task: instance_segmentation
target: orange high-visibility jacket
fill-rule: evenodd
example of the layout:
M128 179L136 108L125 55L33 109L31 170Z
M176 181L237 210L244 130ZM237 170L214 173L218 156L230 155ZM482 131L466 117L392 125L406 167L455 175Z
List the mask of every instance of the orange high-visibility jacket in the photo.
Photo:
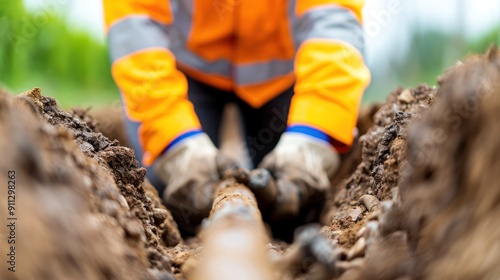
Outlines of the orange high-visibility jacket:
M193 107L187 97L187 81L183 73L212 86L232 91L253 107L260 107L295 83L294 92L288 121L289 125L305 125L324 132L343 147L349 147L353 140L353 133L363 92L369 83L370 74L362 58L363 32L361 27L363 0L135 0L104 0L105 17L114 79L121 92L127 115L131 120L140 122L139 138L144 151L144 164L150 165L174 139L186 132L201 128Z

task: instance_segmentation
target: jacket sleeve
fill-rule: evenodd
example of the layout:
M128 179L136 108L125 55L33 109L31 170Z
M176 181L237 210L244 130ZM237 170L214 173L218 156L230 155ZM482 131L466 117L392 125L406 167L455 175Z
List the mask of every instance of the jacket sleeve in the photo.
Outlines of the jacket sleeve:
M295 60L295 71L296 77L295 94L292 101L288 123L289 126L307 126L320 131L328 135L332 144L341 152L348 150L353 141L353 133L359 112L359 108L363 93L370 81L370 73L363 60L363 32L361 26L362 17L361 12L364 2L357 0L350 1L344 0L297 0L295 11L296 19L294 37L298 47Z
M103 0L110 57L112 61L112 75L121 92L127 117L133 121L140 122L139 132L139 140L144 151L143 164L150 165L166 148L174 140L191 131L200 129L200 125L191 103L187 98L187 81L185 76L176 68L175 57L169 50L169 41L166 30L167 26L173 23L173 16L169 1L145 0Z

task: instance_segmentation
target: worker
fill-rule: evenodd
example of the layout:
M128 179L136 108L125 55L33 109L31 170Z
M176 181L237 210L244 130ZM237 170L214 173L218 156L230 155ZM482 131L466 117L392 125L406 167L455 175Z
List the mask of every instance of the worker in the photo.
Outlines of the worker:
M362 95L370 80L370 74L363 60L362 0L122 0L104 0L105 21L112 67L112 75L121 93L129 136L137 157L148 170L147 176L155 186L181 228L189 230L198 224L210 211L215 182L219 179L216 162L220 155L220 131L223 108L228 103L236 104L241 113L246 145L253 167L267 168L276 179L280 190L275 207L278 212L281 204L288 210L279 214L289 219L318 201L330 186L330 179L339 167L339 154L348 151L353 142L356 121Z

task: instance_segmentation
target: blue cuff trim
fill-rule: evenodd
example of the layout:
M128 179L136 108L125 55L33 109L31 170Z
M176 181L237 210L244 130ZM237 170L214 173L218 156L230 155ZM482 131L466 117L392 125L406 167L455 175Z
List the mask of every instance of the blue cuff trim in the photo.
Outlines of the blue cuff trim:
M325 133L317 129L308 126L302 125L292 125L294 126L289 126L286 131L287 132L301 133L312 137L326 142L330 144L330 137Z
M189 131L182 134L176 138L167 146L163 152L163 153L167 151L174 146L179 143L183 140L195 135L197 135L203 133L201 130L191 130L193 131Z

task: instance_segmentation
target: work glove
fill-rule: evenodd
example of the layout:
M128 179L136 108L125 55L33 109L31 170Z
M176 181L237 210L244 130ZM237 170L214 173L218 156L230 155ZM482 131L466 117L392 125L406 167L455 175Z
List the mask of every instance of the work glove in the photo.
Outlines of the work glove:
M290 132L285 132L281 137L275 149L263 159L260 167L269 170L275 179L278 191L277 197L270 214L271 220L278 221L293 219L297 217L302 210L306 210L313 204L317 204L324 201L326 191L330 186L330 180L338 169L340 162L339 156L333 147L327 142L302 133Z
M218 155L218 150L205 133L199 133L189 137L176 144L160 157L155 164L155 171L165 184L166 188L163 194L163 200L165 204L170 210L178 225L181 229L188 233L194 233L196 228L209 213L211 209L213 196L215 188L215 184L219 179L219 175L216 162Z

